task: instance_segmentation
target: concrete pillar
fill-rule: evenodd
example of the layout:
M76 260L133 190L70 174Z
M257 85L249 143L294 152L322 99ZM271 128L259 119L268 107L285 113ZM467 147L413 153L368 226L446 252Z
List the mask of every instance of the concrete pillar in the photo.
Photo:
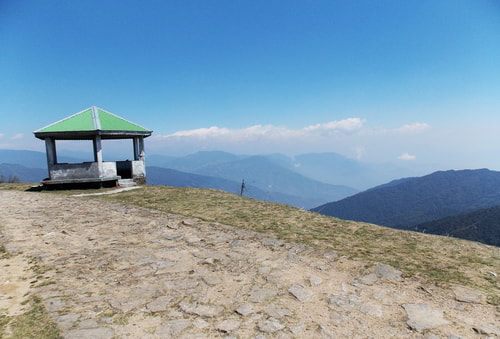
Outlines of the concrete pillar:
M48 177L51 178L50 172L54 164L58 163L57 162L56 147L55 140L51 138L45 138L46 152L47 157Z
M140 136L142 137L137 138L139 139L139 156L142 153L144 153L144 137Z
M140 160L139 139L139 137L134 137L133 139L133 143L134 159L135 161Z
M146 166L145 157L144 138L144 137L140 136L142 137L139 137L139 156L143 163L144 184L147 184Z
M98 163L98 169L99 173L98 174L100 178L104 175L103 170L102 162L103 162L102 154L101 137L98 135L94 137L93 142L94 157L94 161Z

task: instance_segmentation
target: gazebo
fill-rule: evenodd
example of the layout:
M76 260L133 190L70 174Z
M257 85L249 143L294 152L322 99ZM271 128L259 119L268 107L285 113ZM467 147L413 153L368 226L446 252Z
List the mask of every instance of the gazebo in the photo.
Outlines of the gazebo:
M145 162L144 139L152 134L152 131L100 108L93 106L33 132L35 137L45 141L48 170L48 177L40 182L44 185L80 185L116 186L122 179L126 179L130 182L143 183L147 182ZM57 159L56 146L56 140L92 140L94 158L94 162L72 163L59 163ZM101 141L108 139L131 139L133 148L133 160L117 161L103 161Z

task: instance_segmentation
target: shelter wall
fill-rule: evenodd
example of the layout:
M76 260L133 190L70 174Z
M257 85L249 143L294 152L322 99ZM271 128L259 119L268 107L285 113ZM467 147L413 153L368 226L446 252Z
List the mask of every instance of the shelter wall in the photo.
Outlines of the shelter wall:
M117 176L117 169L116 162L102 162L102 175L100 176L109 177Z
M102 172L99 171L99 164L96 162L85 162L83 163L60 163L52 165L50 171L50 178L53 180L78 179L88 178L111 177L117 176L116 163L114 162L102 162Z
M135 182L136 181L142 183L144 183L145 179L145 165L144 161L140 160L135 160L137 161L132 161L132 176Z
M71 179L92 178L99 178L99 168L97 162L85 162L83 163L72 164L64 163L60 163L52 165L50 169L50 179L55 180Z

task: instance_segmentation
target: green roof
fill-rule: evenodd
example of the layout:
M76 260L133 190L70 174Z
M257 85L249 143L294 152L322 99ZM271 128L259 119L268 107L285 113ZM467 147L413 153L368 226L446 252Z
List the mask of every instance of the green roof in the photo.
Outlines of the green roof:
M94 106L89 108L40 129L34 132L36 134L40 133L67 132L100 131L105 131L116 132L120 131L129 132L147 132L151 133L151 131L141 126L111 113L100 108Z

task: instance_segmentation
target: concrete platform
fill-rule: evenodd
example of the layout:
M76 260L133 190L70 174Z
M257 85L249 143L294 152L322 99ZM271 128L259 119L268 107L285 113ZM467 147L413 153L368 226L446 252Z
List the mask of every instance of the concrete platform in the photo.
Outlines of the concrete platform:
M118 181L122 178L119 176L111 176L113 177L91 178L68 179L46 180L41 180L42 189L52 190L53 189L78 189L93 188L112 187L116 187Z

